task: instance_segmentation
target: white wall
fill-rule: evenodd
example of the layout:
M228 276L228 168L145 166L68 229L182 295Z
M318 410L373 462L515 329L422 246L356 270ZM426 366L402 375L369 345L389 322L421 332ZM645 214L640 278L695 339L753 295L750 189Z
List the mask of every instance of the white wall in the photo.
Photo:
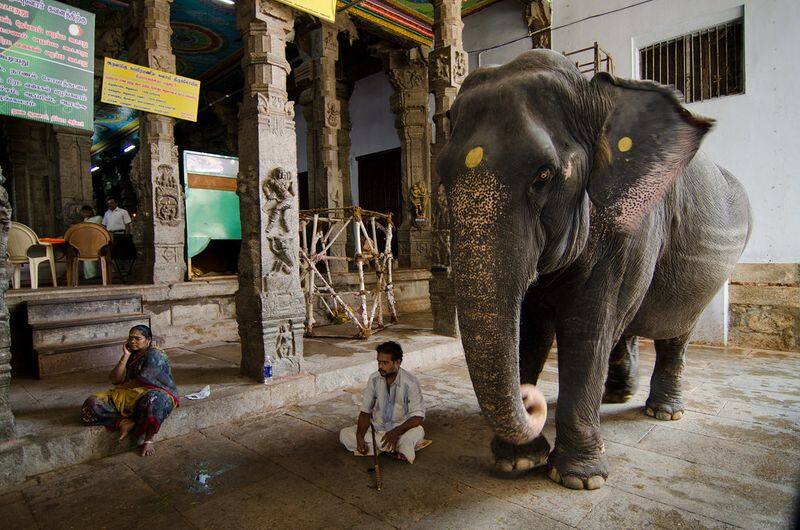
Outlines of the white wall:
M523 52L531 49L531 40L528 36L528 29L523 17L523 8L519 0L503 0L464 18L463 39L464 48L469 54L469 66L470 72L477 67L479 52L474 50L482 50L525 36L521 40L498 48L480 53L480 62L482 66L504 64Z
M389 98L393 91L386 74L381 72L362 79L355 83L354 89L350 101L350 111L352 127L351 134L350 168L351 176L351 186L354 204L358 204L358 168L356 157L389 149L400 147L400 141L394 125L394 115L390 109Z
M755 263L782 262L800 262L800 238L795 236L800 229L800 147L800 107L793 94L800 81L800 73L795 56L800 46L800 4L795 0L762 0L755 2L740 0L655 0L649 3L553 30L553 48L558 51L569 51L586 47L596 41L615 57L615 74L624 77L637 77L637 49L651 43L730 20L744 12L745 52L745 94L714 99L688 105L692 111L717 119L717 125L704 141L703 148L721 165L733 172L746 188L754 211L753 235L741 261ZM601 3L582 0L554 1L553 27L569 24L585 17L637 3L633 0L609 0Z

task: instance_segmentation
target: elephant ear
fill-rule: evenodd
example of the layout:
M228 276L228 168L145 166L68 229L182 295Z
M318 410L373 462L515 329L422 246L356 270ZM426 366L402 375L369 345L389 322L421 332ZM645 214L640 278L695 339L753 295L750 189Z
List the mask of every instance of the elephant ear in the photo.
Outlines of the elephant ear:
M628 235L636 232L652 207L672 185L698 150L701 140L714 124L712 120L696 116L683 107L675 92L668 87L647 81L622 80L601 72L591 81L612 103L596 144L594 166L588 181L588 194L596 208L610 224Z

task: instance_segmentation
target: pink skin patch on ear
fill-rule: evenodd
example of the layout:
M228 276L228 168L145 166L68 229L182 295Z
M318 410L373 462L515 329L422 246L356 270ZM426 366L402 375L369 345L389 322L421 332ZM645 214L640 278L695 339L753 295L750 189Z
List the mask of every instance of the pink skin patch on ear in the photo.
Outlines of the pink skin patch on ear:
M573 166L571 156L569 160L568 160L564 169L564 180L568 180L571 178L573 170Z

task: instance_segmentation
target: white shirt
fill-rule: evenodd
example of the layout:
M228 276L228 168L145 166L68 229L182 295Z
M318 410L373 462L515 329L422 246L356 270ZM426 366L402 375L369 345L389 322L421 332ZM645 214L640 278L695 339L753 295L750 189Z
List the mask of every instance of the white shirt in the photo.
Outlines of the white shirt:
M114 210L107 210L104 215L102 224L105 226L108 231L125 231L125 225L131 223L131 219L127 211L122 208L118 207Z
M417 378L401 368L391 386L387 388L386 379L376 372L371 375L364 391L361 412L371 414L374 427L378 431L388 431L402 424L412 417L418 416L424 419L425 411L421 389Z

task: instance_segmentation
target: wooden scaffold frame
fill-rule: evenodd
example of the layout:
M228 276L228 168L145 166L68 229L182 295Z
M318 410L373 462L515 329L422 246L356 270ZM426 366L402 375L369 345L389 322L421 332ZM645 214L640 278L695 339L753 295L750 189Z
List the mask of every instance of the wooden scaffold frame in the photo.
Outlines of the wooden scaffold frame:
M316 300L320 300L325 311L334 321L344 316L357 326L359 338L369 338L373 332L384 328L383 301L385 296L392 324L397 323L397 317L392 280L392 263L393 257L391 247L394 229L392 215L366 210L355 206L343 208L301 210L299 216L300 239L301 282L306 300L305 336L314 336L314 311ZM330 266L333 261L342 261L355 264L359 282L357 291L336 291ZM354 238L355 256L337 256L330 253L331 248L351 225L359 236ZM375 287L369 291L366 287L365 273L370 264L376 275ZM359 307L355 310L348 305L342 297L350 294L356 297ZM378 235L381 231L386 236L383 251L378 248ZM318 265L325 263L325 270L321 271Z

